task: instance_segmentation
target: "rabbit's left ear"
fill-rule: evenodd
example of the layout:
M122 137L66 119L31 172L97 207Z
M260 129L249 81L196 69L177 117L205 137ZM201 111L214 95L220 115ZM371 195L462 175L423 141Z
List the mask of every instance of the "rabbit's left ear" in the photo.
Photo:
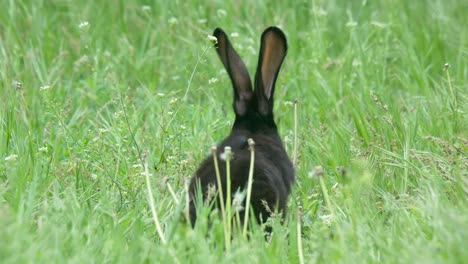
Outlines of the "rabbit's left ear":
M278 27L268 27L263 33L261 37L261 43L259 59L255 77L255 93L258 105L258 111L261 115L266 116L272 115L273 107L273 98L277 76L287 51L287 41L283 32Z
M252 97L252 84L247 70L245 65L237 53L232 46L227 36L223 30L219 28L216 28L213 34L217 39L217 43L216 46L218 54L226 69L230 77L234 91L234 100L233 105L236 115L241 116L245 115L247 113L247 109L249 102Z

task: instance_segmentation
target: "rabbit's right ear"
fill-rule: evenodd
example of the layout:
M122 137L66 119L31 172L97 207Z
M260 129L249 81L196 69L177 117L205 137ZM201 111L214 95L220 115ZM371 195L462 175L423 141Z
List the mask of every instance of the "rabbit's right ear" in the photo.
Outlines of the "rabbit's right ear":
M233 84L234 92L234 100L233 105L236 115L242 116L246 114L249 102L253 94L251 81L245 65L230 43L227 36L223 30L219 28L216 28L213 34L217 39L217 43L215 45L217 52L227 71Z
M273 116L273 101L276 79L281 66L287 52L287 42L286 37L282 31L278 28L273 26L266 29L261 36L261 42L259 60L255 77L255 93L257 101L258 112L264 116Z

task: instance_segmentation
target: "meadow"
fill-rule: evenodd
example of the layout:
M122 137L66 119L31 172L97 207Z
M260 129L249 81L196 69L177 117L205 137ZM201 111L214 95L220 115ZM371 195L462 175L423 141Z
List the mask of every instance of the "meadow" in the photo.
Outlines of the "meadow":
M468 86L468 30L468 2L460 0L409 1L403 0L367 1L217 1L121 1L3 0L0 15L0 263L464 263L468 262ZM276 85L275 118L288 153L292 158L297 138L296 181L288 203L289 210L283 225L274 217L271 222L274 227L272 235L266 241L261 226L252 225L249 240L235 234L229 247L225 247L222 226L218 220L208 227L208 209L199 207L202 218L192 230L185 217L186 184L211 147L228 135L234 119L231 82L208 37L216 27L224 28L252 75L257 65L260 33L271 24L280 27L288 38L289 49ZM297 133L294 132L294 102L297 98ZM151 207L152 201L161 230L157 231Z

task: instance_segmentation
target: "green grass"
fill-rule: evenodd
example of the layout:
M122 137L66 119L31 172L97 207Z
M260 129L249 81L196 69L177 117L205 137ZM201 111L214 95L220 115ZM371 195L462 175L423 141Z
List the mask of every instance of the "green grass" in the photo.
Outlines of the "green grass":
M408 1L404 0L372 1L303 1L276 3L253 1L231 4L219 0L201 4L194 1L5 1L0 11L0 255L3 263L220 263L298 263L300 249L306 263L466 263L468 259L468 104L467 100L468 58L467 3L461 0ZM269 25L279 25L288 36L289 50L277 83L275 113L280 132L291 156L293 147L293 100L298 98L298 143L297 180L289 201L289 213L284 227L275 222L274 235L267 244L259 227L253 227L249 242L236 235L229 250L224 251L222 225L215 221L207 237L207 220L201 217L196 228L192 230L184 219L185 184L213 144L227 137L234 117L231 107L232 91L228 76L206 36L219 26L229 33L239 33L230 38L252 74L256 66L260 34ZM156 231L150 208L144 174L144 159L149 163L151 186L156 209L167 243L163 244ZM298 220L303 231L300 237L297 231ZM175 199L168 191L174 189Z

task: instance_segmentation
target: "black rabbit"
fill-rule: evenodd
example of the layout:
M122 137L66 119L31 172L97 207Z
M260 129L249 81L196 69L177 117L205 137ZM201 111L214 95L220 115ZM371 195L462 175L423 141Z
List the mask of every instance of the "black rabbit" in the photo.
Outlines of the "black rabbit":
M246 190L250 164L250 155L248 139L252 138L255 143L255 158L251 202L251 206L259 223L265 222L273 210L277 210L285 215L287 199L294 181L294 168L283 146L274 121L273 108L275 84L280 67L287 52L287 41L283 32L278 27L269 27L262 33L259 58L253 90L248 72L244 64L230 43L226 34L218 27L213 34L217 39L217 52L227 71L233 84L234 98L233 106L235 114L235 121L230 135L218 145L216 154L218 162L222 185L223 200L226 201L226 164L222 157L226 145L232 148L233 156L230 162L231 187L232 195L238 190ZM189 186L190 206L190 219L193 226L196 220L195 202L197 186L200 186L204 200L207 199L208 185L217 186L214 161L211 155L200 166L193 177ZM242 217L244 212L240 212Z

